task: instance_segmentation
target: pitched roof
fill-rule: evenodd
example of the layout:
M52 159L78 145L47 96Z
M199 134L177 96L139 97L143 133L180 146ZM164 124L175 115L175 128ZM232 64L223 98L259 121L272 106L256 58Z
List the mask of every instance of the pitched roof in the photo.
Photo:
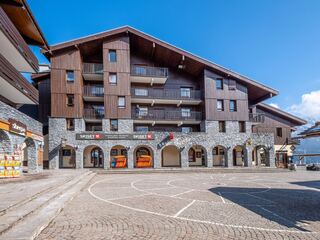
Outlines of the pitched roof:
M264 103L259 103L258 102L257 107L262 109L263 110L270 112L273 114L275 114L280 117L285 119L293 123L297 126L299 126L303 125L307 123L307 121L291 114L280 109L272 106L268 104Z
M318 122L313 126L306 130L300 133L299 135L306 136L320 136L320 121Z
M217 64L193 54L161 40L129 26L124 26L119 28L118 28L79 38L53 45L50 46L49 50L42 50L43 53L48 57L54 53L55 51L59 51L91 42L103 39L117 35L125 33L129 34L144 40L155 44L162 47L167 50L171 51L182 56L186 59L202 65L206 68L217 72L222 73L229 77L232 77L238 80L248 86L249 94L251 91L251 95L255 95L254 99L258 102L274 96L278 95L278 91L263 84L249 78Z

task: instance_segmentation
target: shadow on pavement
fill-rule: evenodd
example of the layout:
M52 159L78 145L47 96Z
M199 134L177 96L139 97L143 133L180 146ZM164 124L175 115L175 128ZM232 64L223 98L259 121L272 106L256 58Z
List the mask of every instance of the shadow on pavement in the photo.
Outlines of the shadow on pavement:
M217 187L209 189L212 193L222 196L226 202L230 202L243 207L259 215L264 218L277 223L288 228L302 231L311 232L310 227L307 226L313 222L320 222L320 192L315 190L281 189L253 188L229 187Z

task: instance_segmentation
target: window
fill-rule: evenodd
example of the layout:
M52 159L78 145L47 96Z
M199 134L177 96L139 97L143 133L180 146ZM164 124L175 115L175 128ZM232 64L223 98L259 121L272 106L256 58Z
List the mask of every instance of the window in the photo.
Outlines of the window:
M217 110L220 111L224 111L224 101L220 99L218 99L217 102Z
M185 87L181 87L183 88L180 88L181 97L188 98L192 97L191 96L191 88Z
M182 117L187 117L185 118L191 117L191 110L188 108L183 108L182 107L181 112Z
M74 131L75 129L74 119L68 118L66 120L66 127L68 131Z
M219 121L219 132L226 132L226 125L225 121Z
M125 97L123 96L119 97L118 98L118 107L121 108L125 108Z
M148 96L148 89L144 89L138 88L134 90L134 94L137 96Z
M74 95L72 94L67 94L67 106L74 106Z
M136 126L135 128L136 132L148 132L149 131L148 126Z
M67 70L66 73L66 78L67 82L74 82L74 71L72 70Z
M216 81L216 89L219 90L223 90L223 79L216 79L215 83Z
M62 149L62 156L65 157L70 157L72 154L71 149Z
M190 127L182 127L181 130L182 133L188 133L192 132L192 128Z
M108 57L109 58L109 62L117 62L117 57L116 50L109 50Z
M110 119L110 131L118 131L118 120L116 119Z
M279 128L276 128L277 137L282 137L282 128L278 127Z
M230 112L236 112L237 110L237 104L236 100L230 100L229 109L230 107Z
M239 132L244 133L246 132L246 125L244 121L239 121Z
M228 81L229 89L230 90L236 90L236 81L234 80L230 80Z
M109 73L109 83L112 85L117 85L117 74L115 73Z
M148 107L140 107L138 108L139 110L139 114L138 112L139 116L147 116L148 114Z

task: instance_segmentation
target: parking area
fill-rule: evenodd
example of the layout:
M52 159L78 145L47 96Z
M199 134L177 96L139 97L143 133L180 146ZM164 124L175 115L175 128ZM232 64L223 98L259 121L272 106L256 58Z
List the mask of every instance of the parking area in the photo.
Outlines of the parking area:
M320 239L320 174L316 172L304 172L246 173L178 173L122 174L101 174L96 176L85 189L78 194L38 237L38 239Z

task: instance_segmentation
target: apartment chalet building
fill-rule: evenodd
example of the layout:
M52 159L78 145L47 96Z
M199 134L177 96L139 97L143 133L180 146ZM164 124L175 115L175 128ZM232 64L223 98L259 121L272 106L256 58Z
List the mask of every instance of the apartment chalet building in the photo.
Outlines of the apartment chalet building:
M39 68L37 59L30 49L29 45L37 46L43 48L47 47L46 41L26 2L22 0L14 1L1 1L0 4L0 107L0 160L2 165L4 159L23 161L24 170L31 172L39 172L42 168L42 149L43 145L42 124L31 116L37 117L36 111L31 114L26 114L21 109L36 109L39 98L38 90L20 73L37 73ZM33 111L26 111L30 113Z
M52 46L44 53L51 62L51 73L45 73L38 78L38 84L49 98L40 102L40 108L51 106L48 123L49 133L49 168L78 168L95 167L108 169L113 168L136 168L189 167L200 166L211 167L220 166L227 167L242 166L246 167L259 166L285 166L287 159L287 149L290 144L290 135L294 126L305 124L305 121L262 103L261 102L278 94L276 90L231 71L130 27L127 26Z

